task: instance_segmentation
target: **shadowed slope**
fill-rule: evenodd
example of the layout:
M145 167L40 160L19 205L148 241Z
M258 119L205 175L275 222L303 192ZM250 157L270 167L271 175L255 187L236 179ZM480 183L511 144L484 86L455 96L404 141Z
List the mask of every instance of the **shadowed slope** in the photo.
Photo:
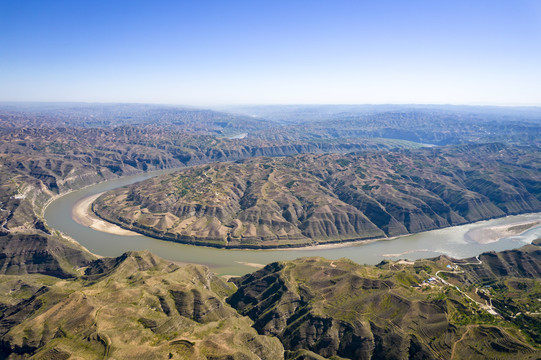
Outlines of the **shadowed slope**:
M86 265L96 257L76 244L71 244L66 240L55 235L39 234L11 234L0 236L0 274L13 275L17 275L37 273L63 278L75 277L74 267L78 267Z
M529 245L521 249L494 254L501 260L497 266L486 260L491 254L480 255L481 264L476 259L456 260L442 256L436 259L420 260L414 263L400 262L383 262L377 266L361 266L344 259L332 261L320 258L309 258L273 263L258 271L234 280L239 290L227 299L240 313L251 317L259 333L278 336L291 358L317 358L314 353L325 358L335 356L351 359L398 359L481 358L535 359L541 356L538 317L540 307L538 299L541 294L537 270L541 261L539 245ZM517 266L517 271L510 271L502 277L497 270Z

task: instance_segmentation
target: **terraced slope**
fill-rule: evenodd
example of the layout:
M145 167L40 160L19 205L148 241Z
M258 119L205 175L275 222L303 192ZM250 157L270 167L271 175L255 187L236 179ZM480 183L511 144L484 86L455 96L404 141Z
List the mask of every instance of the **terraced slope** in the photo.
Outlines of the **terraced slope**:
M429 230L507 215L541 210L541 157L539 149L510 147L500 144L486 144L380 153L305 155L283 158L257 158L241 162L216 164L195 167L112 191L100 197L94 204L94 211L103 218L126 228L164 239L188 243L224 247L246 247L259 248L302 246L330 242L387 237Z
M307 258L270 264L263 269L234 280L239 289L227 301L242 314L251 317L259 334L278 336L291 358L302 354L311 359L336 357L351 359L484 359L488 358L509 359L535 359L541 356L539 324L541 287L539 283L541 252L539 245L530 245L521 249L497 254L483 254L480 259L456 260L444 257L414 262L384 262L376 266L360 266L346 259L332 261L320 258ZM503 276L495 275L498 268L514 266L529 270L525 272L517 271ZM487 260L494 256L500 259L499 266Z
M278 339L259 335L251 327L251 319L240 315L224 301L225 296L232 293L233 289L203 266L192 265L178 266L158 258L147 252L131 252L119 257L96 260L84 271L84 275L73 281L64 281L40 275L18 277L8 276L0 277L0 357L20 358L57 359L77 358L92 359L278 359L283 358L283 348Z

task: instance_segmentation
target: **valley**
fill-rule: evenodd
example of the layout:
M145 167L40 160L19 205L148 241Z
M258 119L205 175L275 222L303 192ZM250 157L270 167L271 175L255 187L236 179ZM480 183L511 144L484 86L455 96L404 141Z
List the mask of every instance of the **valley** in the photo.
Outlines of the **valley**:
M1 1L0 15L0 360L541 360L541 52L540 1L265 1L115 1Z
M106 104L17 104L0 106L0 356L12 359L125 358L267 359L378 358L468 358L471 353L502 358L539 358L539 234L540 188L539 115L535 110L495 113L495 109L380 107L301 108L259 109L270 119L244 114L154 105ZM78 223L71 220L74 203L87 196L84 211L93 211L103 219L96 231L88 212L79 213ZM111 222L137 234L110 229Z
M206 265L218 274L239 276L251 272L254 268L241 264L245 262L263 264L283 260L293 260L300 257L310 256L323 257L330 259L349 258L358 263L374 265L386 259L397 260L402 258L417 259L437 256L443 254L456 258L471 257L487 251L501 251L516 248L532 241L541 236L541 227L537 226L520 234L516 232L510 237L487 243L470 239L472 233L474 237L485 239L485 233L494 236L493 229L507 229L524 224L534 224L541 219L541 213L517 215L401 236L392 239L372 240L336 243L298 248L269 249L263 250L241 249L230 250L223 248L196 246L154 238L139 234L135 236L122 236L101 232L72 220L73 209L80 200L99 193L143 180L150 173L113 180L92 186L66 195L51 203L45 212L44 217L49 225L78 240L78 242L93 252L104 256L115 257L129 250L149 250L154 254L169 260L185 263L194 263Z

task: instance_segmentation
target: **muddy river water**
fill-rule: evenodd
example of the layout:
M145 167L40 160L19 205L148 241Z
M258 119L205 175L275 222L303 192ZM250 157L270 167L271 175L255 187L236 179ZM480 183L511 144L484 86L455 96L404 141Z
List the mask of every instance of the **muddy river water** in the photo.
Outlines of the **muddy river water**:
M94 253L105 256L117 256L126 251L147 249L163 258L180 262L204 264L210 267L219 274L241 275L252 271L261 264L307 256L320 256L332 259L347 257L360 264L376 264L384 259L414 259L432 257L442 254L457 258L471 257L486 251L499 251L519 247L541 237L541 227L539 223L521 234L499 238L498 234L506 235L504 230L518 224L527 224L541 221L541 213L526 214L507 217L398 237L394 239L371 242L360 242L337 246L312 247L292 250L231 250L185 245L144 236L122 236L101 232L75 222L72 218L72 210L75 204L83 198L149 178L173 170L167 170L136 175L113 180L90 186L63 196L52 202L45 211L44 215L49 225L67 234Z

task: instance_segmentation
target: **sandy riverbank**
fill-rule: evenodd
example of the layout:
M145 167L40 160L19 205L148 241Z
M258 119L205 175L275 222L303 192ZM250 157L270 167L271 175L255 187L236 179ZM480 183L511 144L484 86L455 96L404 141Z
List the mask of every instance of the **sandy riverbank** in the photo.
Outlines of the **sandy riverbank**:
M116 235L129 236L144 236L136 232L124 229L117 225L103 220L93 213L91 209L91 204L100 196L105 192L102 192L97 194L86 197L76 202L72 209L72 219L79 224L89 227L95 230ZM272 250L311 250L318 249L322 250L335 248L346 247L358 244L365 244L377 241L390 240L394 238L383 238L379 239L359 240L346 241L337 243L325 244L320 244L312 246L288 248L269 249ZM260 268L265 266L261 264L246 263L242 265Z
M247 266L259 269L265 267L265 265L263 264L248 262L239 261L235 261L236 263Z
M389 237L370 239L362 239L346 240L338 242L326 243L314 245L309 245L301 247L295 247L273 248L268 250L283 251L292 251L290 250L299 251L325 250L334 249L348 247L365 245L376 242L393 240L398 238L401 236L397 236L393 237Z
M382 254L383 257L398 257L413 253L418 252L430 252L430 250L428 249L413 249L398 253L394 253Z
M91 205L102 193L101 193L80 199L74 206L71 214L74 221L84 226L90 227L95 230L111 234L125 236L142 236L141 234L128 230L122 228L114 224L105 221L96 216L91 209Z
M124 229L117 225L103 220L96 216L91 210L91 205L102 193L80 199L74 206L72 210L72 216L73 220L80 224L91 228L95 230L116 235L129 236L144 236L136 232ZM467 241L482 244L488 244L510 236L518 235L536 226L541 225L541 220L532 221L531 220L508 224L495 226L480 227L470 230L463 235ZM398 237L391 237L389 238L383 238L364 240L356 240L302 247L271 249L272 250L323 250L360 245L364 245L379 241L389 241ZM399 254L383 254L384 257L395 257L405 255L410 252L423 251L429 251L426 249L415 249ZM247 265L257 267L253 265Z
M534 227L541 225L541 221L524 221L520 222L502 225L478 228L469 230L464 236L467 241L474 242L481 244L487 244L498 241L503 238L522 234L524 232Z

